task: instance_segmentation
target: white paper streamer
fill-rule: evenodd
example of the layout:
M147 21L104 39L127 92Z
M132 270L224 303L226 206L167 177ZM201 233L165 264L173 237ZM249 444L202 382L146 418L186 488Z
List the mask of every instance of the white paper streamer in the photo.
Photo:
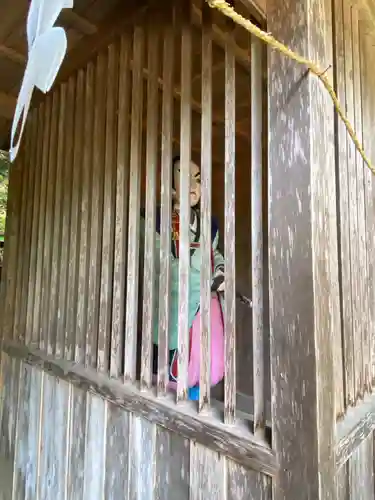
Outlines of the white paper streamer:
M63 8L72 8L75 0L32 0L28 14L27 25L28 60L17 102L11 133L11 142L9 154L10 159L12 163L17 155L22 137L25 124L30 105L32 94L35 86L46 94L50 89L56 77L66 53L67 47L67 39L64 29L53 26ZM22 118L21 128L17 141L14 145L15 136Z

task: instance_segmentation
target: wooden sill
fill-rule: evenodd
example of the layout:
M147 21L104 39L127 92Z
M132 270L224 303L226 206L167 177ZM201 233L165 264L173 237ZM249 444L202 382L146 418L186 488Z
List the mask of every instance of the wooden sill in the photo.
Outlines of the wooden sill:
M222 423L219 418L219 412L213 408L210 413L198 414L193 403L189 402L176 405L172 396L158 399L153 391L141 391L134 385L110 378L91 369L66 360L56 359L37 349L14 343L3 341L3 351L12 357L39 368L48 373L73 384L74 386L90 392L119 407L142 416L150 421L210 448L231 458L242 465L270 476L276 476L278 469L275 454L267 443L257 440L241 422L233 426L229 426Z
M350 457L353 453L375 429L375 395L365 397L363 401L358 403L356 407L349 408L346 414L341 420L337 422L336 435L336 464L337 468L341 467Z

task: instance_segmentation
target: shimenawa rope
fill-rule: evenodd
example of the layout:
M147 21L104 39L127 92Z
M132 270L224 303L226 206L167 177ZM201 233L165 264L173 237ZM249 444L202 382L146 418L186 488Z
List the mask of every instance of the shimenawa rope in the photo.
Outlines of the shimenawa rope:
M294 52L285 45L277 40L270 34L263 31L250 21L241 15L224 0L206 0L210 7L218 10L237 24L241 26L253 35L271 47L300 64L305 66L314 74L319 78L328 92L333 102L335 108L355 146L367 166L374 175L375 173L375 168L370 161L365 152L351 124L342 109L340 103L336 94L326 75L326 70L322 70L317 64Z

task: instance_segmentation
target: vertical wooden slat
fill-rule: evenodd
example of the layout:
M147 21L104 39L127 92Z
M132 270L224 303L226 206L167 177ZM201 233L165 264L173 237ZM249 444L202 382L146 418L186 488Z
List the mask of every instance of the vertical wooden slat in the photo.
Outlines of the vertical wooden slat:
M37 110L34 110L30 115L30 121L31 135L30 148L27 153L29 157L28 166L29 171L28 184L26 215L25 253L22 283L22 301L20 317L20 329L23 340L29 342L29 337L27 327L27 311L30 298L28 292L28 286L30 275L31 258L32 248L31 246L32 240L33 210L34 202L34 198L33 200L36 179L36 175L37 129Z
M126 380L134 381L136 374L136 353L138 306L138 287L139 275L138 271L139 257L140 190L141 168L142 122L143 100L143 69L144 47L144 36L143 27L137 25L134 29L133 61L133 72L132 87L134 92L136 88L136 98L132 98L131 123L130 179L129 196L129 221L128 244L127 282L126 313L125 362L124 373Z
M368 289L369 297L368 303L369 319L368 330L363 348L365 353L368 352L368 362L369 364L366 376L367 391L371 391L372 387L372 356L375 337L373 333L375 326L375 288L373 285L375 277L375 211L373 191L373 175L369 169L365 168L364 174L366 217L366 230L368 275L369 285ZM372 56L372 48L370 39L360 32L361 49L360 54L361 58L362 90L363 141L364 147L373 161L374 157L373 134L374 114L373 90L373 73L367 62Z
M105 475L105 494L104 498L107 500L116 500L120 498L126 498L126 494L128 490L129 445L130 426L129 423L131 420L130 414L122 409L108 404L106 439L107 437L106 450Z
M131 91L129 65L131 50L131 36L128 31L121 37L119 80L118 121L117 130L116 193L116 214L114 260L113 305L110 373L111 377L119 377L122 367L122 362L124 339L125 293L126 287L126 272L127 232L127 208L128 204L129 156L130 145L129 132L129 118Z
M106 53L99 53L96 62L95 82L94 125L92 152L93 156L92 177L91 212L90 239L90 253L88 295L87 325L86 342L86 364L95 367L97 362L97 353L100 288L100 261L102 238L103 202L103 188L105 132L106 81L107 61Z
M40 494L39 498L42 500L49 500L52 498L58 500L64 500L65 496L66 460L66 445L68 437L68 427L70 407L69 394L69 385L64 381L60 381L53 376L45 375L43 397L43 416L41 441L42 445L41 454L41 469Z
M228 478L228 495L227 500L245 500L249 499L249 493L251 498L258 500L272 500L272 482L270 478L264 474L252 470L248 470L231 460L227 460Z
M43 278L42 316L43 334L43 343L44 347L48 352L52 352L52 339L49 338L50 329L49 320L51 293L51 275L54 226L54 216L56 197L56 171L58 128L60 106L59 105L59 95L55 91L52 95L50 137L49 135L48 166L47 189L46 211L44 261Z
M335 481L336 485L336 496L337 500L349 500L349 487L348 462L342 466L336 473Z
M65 337L67 321L67 296L68 274L69 258L70 236L70 220L72 188L73 141L74 119L75 87L75 80L72 78L68 81L67 88L66 108L64 130L64 148L61 152L64 158L63 173L63 194L62 217L61 254L59 276L59 288L57 302L58 306L57 317L57 329L56 352L56 357L63 357L65 350Z
M81 211L80 201L81 197L82 160L83 128L84 98L84 70L79 70L76 82L76 91L74 109L74 129L72 190L70 220L70 233L69 250L68 273L67 300L67 317L65 339L65 357L70 360L75 360L76 325L77 317L78 287L78 277L80 225Z
M146 203L144 273L143 300L142 347L141 386L150 389L152 381L152 346L154 325L155 281L155 239L156 217L156 180L158 145L158 122L159 100L158 74L159 66L159 31L154 19L150 16L148 28L148 76L147 99L147 128L146 161Z
M263 322L264 316L263 286L264 282L263 263L263 205L262 201L263 185L263 166L262 135L263 130L262 107L263 101L262 97L263 67L263 46L259 40L253 37L251 43L251 212L252 216L251 225L252 271L252 300L253 306L252 310L253 326L253 366L254 388L254 435L264 438L265 425L264 384L265 380L264 363L264 326Z
M21 364L21 386L20 397L19 422L18 421L19 430L16 460L17 470L14 487L14 497L18 500L29 498L36 498L37 479L38 471L38 458L40 425L39 427L41 400L41 383L42 373L34 368L27 365Z
M182 11L181 55L181 109L180 120L181 124L180 135L181 158L180 165L180 230L179 253L179 277L178 300L178 369L177 392L177 401L183 401L187 399L188 379L189 344L189 325L188 320L189 302L190 250L190 173L191 151L191 100L192 86L191 82L192 74L192 36L190 20L190 0L183 1Z
M211 290L212 270L211 255L212 251L211 230L212 190L212 75L212 25L211 10L208 5L204 2L202 16L202 96L201 161L201 250L202 254L201 271L201 301L200 305L201 315L200 367L200 390L199 411L210 405L211 373Z
M32 341L37 340L33 327L34 323L35 287L36 281L37 255L37 245L39 229L40 196L41 178L41 168L40 161L41 143L40 136L43 130L44 116L44 109L43 104L37 111L37 135L35 156L34 157L35 179L33 195L33 206L32 229L31 244L30 265L28 285L28 300L26 326L26 336L25 341L27 345Z
M373 436L370 435L361 443L359 447L355 449L348 462L349 480L349 499L369 500L374 498L374 484L373 461Z
M18 246L16 272L16 282L14 311L13 328L13 340L21 340L22 333L20 329L20 319L22 295L22 273L25 266L25 253L24 255L25 243L26 212L29 178L29 158L31 138L30 122L28 122L25 133L25 138L22 153L22 170L20 174L22 177L22 186L19 210L19 221L17 238L18 240Z
M37 253L37 262L35 288L34 319L34 324L33 329L38 341L40 349L44 349L45 343L43 338L42 309L45 296L43 284L43 275L45 251L45 247L47 243L45 240L46 218L46 200L47 190L48 168L48 146L50 129L51 111L51 96L47 97L44 112L43 128L39 134L42 143L41 150L41 160L38 167L41 168L41 175L39 219ZM47 244L50 245L50 240Z
M129 445L129 494L124 497L133 500L152 500L154 491L155 447L156 425L136 415L132 415L131 420L131 425Z
M172 178L171 174L172 156L173 116L174 50L175 34L171 16L165 22L165 27L163 49L163 85L162 108L162 129L161 152L161 194L160 249L160 264L158 338L158 365L157 386L158 396L165 393L168 381L168 340L170 321L169 313L170 307L170 265L171 243L171 216L172 194Z
M235 58L228 40L225 47L225 231L224 236L225 258L225 295L224 306L225 342L225 375L224 400L225 404L224 415L225 422L229 424L234 422L235 416L236 392L236 377L235 354L236 337L235 283L236 268L235 261L235 119Z
M49 354L55 354L57 350L58 300L59 296L60 266L62 251L62 234L64 198L63 183L64 155L66 117L66 85L62 84L59 89L54 92L59 92L59 116L57 136L57 145L56 174L55 179L56 185L54 197L55 197L53 220L52 252L51 273L51 286L50 295L47 350Z
M67 496L68 499L83 498L86 453L86 441L87 427L86 423L88 392L71 386L70 391L70 410L69 433L69 438L67 441L67 476L68 480L66 484Z
M190 440L184 438L178 434L169 432L157 425L156 432L155 455L156 456L155 465L155 487L154 500L173 500L177 498L180 500L189 500L190 470Z
M339 264L340 294L342 325L342 333L339 327L334 334L335 386L335 394L336 416L343 415L344 407L350 405L354 400L354 368L352 335L353 329L351 279L350 240L349 197L347 151L347 134L344 123L336 117L337 128L336 165L339 202L338 208L339 228ZM335 27L334 31L335 39L335 49L334 82L339 101L344 103L346 99L345 76L345 53L343 19L343 0L335 0L333 4Z
M94 498L104 499L106 442L107 402L95 395L87 394L87 429L85 449L84 478L84 483L83 500L91 500ZM72 498L78 498L76 495Z
M86 70L85 77L83 129L84 133L82 145L83 150L82 155L81 199L81 206L79 250L78 287L76 335L75 344L75 361L81 363L85 362L85 349L87 322L88 292L89 268L89 244L91 205L92 181L93 143L94 96L95 74L94 62L89 62Z
M363 398L366 387L366 374L369 363L368 334L368 323L369 313L368 292L369 284L367 270L366 229L364 171L364 164L360 154L356 151L357 198L358 214L359 248L359 273L356 278L359 280L360 294L361 348L361 358L362 364L360 368L361 372L361 378L359 390L359 396ZM358 15L358 9L354 6L352 9L353 52L354 94L355 127L360 142L363 142L362 125L362 109L361 76Z
M18 231L20 220L20 213L22 186L22 151L20 151L20 158L10 167L9 180L7 214L4 255L4 267L1 285L1 301L0 305L1 323L1 341L11 338L13 333L14 305L16 289L16 271L17 267L18 235Z
M226 500L227 496L227 476L226 457L215 452L197 443L191 442L190 449L190 500L203 500L209 498L212 500Z
M357 186L356 155L354 145L347 135L347 152L349 179L349 209L350 231L351 257L352 293L352 308L353 326L352 339L354 350L353 349L354 372L354 390L352 403L354 403L358 395L361 383L361 343L359 338L361 338L360 303L360 295L358 275L359 271L358 267L361 265L359 261L359 241L357 199ZM345 57L345 73L347 116L350 122L354 123L353 66L352 20L351 19L351 6L344 0L343 5L344 31Z
M107 94L106 111L106 136L104 170L104 194L103 217L102 258L99 321L98 346L98 370L105 373L109 368L109 360L111 333L112 294L113 272L114 240L115 218L115 199L116 149L117 135L116 124L117 118L118 72L119 54L117 44L112 44L108 50Z
M0 416L0 456L9 461L13 470L14 460L16 455L17 427L17 422L19 398L20 368L20 364L19 360L9 357L4 353L2 354L1 375L3 382L2 393L3 401ZM12 477L9 478L11 482Z

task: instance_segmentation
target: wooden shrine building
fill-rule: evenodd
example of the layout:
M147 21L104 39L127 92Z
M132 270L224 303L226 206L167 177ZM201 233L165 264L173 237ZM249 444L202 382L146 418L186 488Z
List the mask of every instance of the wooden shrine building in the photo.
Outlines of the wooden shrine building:
M269 48L202 0L74 0L74 9L64 9L56 22L68 35L68 52L50 93L34 92L18 156L11 167L0 306L0 499L57 500L321 500L374 500L375 362L375 182L319 79L287 57ZM375 0L235 0L233 8L290 48L319 64L333 84L344 110L371 161L375 163ZM188 189L190 158L201 168L202 269L201 296L202 316L200 402L187 400L187 372L179 372L177 394L166 390L171 255L171 164L175 154L181 155L181 186ZM30 1L2 0L0 7L0 149L8 150L11 124L27 60L26 19ZM210 349L209 302L211 281L209 234L212 214L218 222L224 265L225 377L212 391L209 382ZM181 250L179 265L179 368L188 366L187 318L189 255ZM153 302L156 296L160 302L158 372L152 373ZM181 239L189 219L188 197L181 200ZM155 248L156 207L161 207L160 250ZM153 290L156 257L161 259L159 290ZM140 239L140 212L145 212L145 240ZM250 297L253 307L246 303L237 297Z

